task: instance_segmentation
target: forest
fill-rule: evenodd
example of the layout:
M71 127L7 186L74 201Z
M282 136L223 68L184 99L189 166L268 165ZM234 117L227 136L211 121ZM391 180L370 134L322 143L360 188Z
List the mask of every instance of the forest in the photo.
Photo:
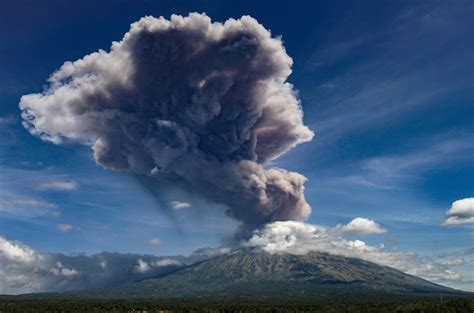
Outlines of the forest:
M359 303L341 301L336 303L314 303L310 302L302 303L258 301L241 299L220 300L207 299L134 300L76 300L54 299L29 299L5 298L0 300L0 313L19 312L105 312L226 312L310 312L335 313L339 312L356 313L389 312L406 313L438 313L470 313L474 311L474 299L464 298L449 299L445 301L441 299L425 299L406 301L359 302Z

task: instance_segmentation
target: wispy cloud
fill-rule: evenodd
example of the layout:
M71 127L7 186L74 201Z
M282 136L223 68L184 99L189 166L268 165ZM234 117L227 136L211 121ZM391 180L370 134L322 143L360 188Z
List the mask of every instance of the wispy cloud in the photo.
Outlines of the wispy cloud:
M170 205L174 210L178 210L186 208L190 208L192 205L190 203L179 201L172 201L171 200Z
M383 27L375 28L370 31L347 36L347 26L342 22L327 42L318 44L318 48L309 58L304 69L308 73L318 73L322 71L327 74L318 74L319 79L311 81L315 84L305 95L306 108L317 107L318 113L311 125L317 136L316 146L329 148L338 140L350 134L407 123L407 117L417 115L423 120L424 110L429 107L431 111L436 110L434 104L447 97L455 98L462 91L472 90L472 80L468 74L474 67L474 62L467 47L457 47L468 42L469 47L473 48L471 20L472 6L469 11L461 2L456 5L450 5L439 3L435 5L412 5L409 10L402 11L383 22ZM463 103L444 101L438 108L451 109ZM453 127L457 125L441 125L445 127ZM450 53L446 53L448 45Z
M57 216L61 214L56 204L46 201L38 199L28 198L5 198L0 196L0 213L5 213L9 215L17 216L22 217L36 217L46 215Z
M470 138L459 136L456 138L447 138L439 140L437 137L431 139L430 142L421 142L416 148L404 153L377 156L364 159L358 162L358 166L352 171L345 175L334 178L333 182L341 181L349 184L384 190L401 188L409 181L419 179L422 174L428 170L444 168L449 166L456 162L468 161L474 151L474 141Z
M42 183L37 186L37 189L42 190L48 190L65 191L69 191L76 190L79 186L77 182L73 181L56 181L52 182Z
M3 128L7 127L11 125L17 120L14 116L10 115L6 116L0 116L0 129Z
M59 230L63 232L67 232L73 229L74 228L73 225L69 224L57 224L58 231Z
M158 238L154 238L150 240L149 243L153 245L157 246L162 244L162 240Z
M0 199L0 203L6 205L19 205L32 206L48 208L57 208L57 205L54 204L46 201L34 199L2 199L1 201Z

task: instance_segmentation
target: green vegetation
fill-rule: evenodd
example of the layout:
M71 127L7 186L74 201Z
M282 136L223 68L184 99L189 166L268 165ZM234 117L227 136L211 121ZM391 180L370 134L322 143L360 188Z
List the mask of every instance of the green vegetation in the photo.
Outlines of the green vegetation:
M414 276L406 274L395 269L358 259L313 252L306 255L276 254L272 255L265 252L248 249L240 249L231 253L216 257L163 276L128 284L115 288L96 290L86 290L64 294L64 297L133 299L146 298L166 299L173 298L231 298L280 299L330 301L348 297L367 299L376 297L392 299L401 296L436 296L442 293L447 295L464 296L468 294L456 290L435 284Z
M283 302L249 301L244 299L226 300L199 299L161 300L58 300L28 299L6 298L0 301L0 312L4 313L13 312L33 312L37 313L46 312L174 312L304 312L362 312L366 313L393 312L402 313L406 312L433 313L441 312L446 313L472 313L474 309L474 300L466 298L459 298L449 299L443 302L438 299L415 299L403 301L375 302L346 302L342 300L334 303L302 302L295 303Z
M86 290L62 293L31 294L18 296L0 297L0 313L9 312L201 312L377 312L424 312L428 313L445 312L474 313L474 294L447 288L384 266L361 260L319 253L310 253L304 256L284 255L275 255L247 250L241 250L234 253L224 255L184 268L173 273L109 289Z

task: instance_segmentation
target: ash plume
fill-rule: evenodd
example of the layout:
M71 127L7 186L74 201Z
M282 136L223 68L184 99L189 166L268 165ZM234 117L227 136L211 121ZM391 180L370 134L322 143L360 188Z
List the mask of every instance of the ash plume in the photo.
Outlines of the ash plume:
M67 62L48 79L49 84L42 93L24 95L20 101L23 123L30 133L52 143L75 142L91 146L96 162L105 168L153 178L162 178L185 187L214 202L228 205L228 215L242 222L247 231L276 220L305 220L311 210L303 195L305 176L277 168L268 168L267 163L285 153L297 144L312 140L313 132L303 124L301 107L293 86L286 81L291 72L292 60L285 51L281 39L272 37L270 32L251 17L245 16L238 20L230 19L223 23L212 22L205 14L192 13L186 17L174 15L169 19L147 16L134 23L120 42L113 42L109 52L100 50L73 62Z

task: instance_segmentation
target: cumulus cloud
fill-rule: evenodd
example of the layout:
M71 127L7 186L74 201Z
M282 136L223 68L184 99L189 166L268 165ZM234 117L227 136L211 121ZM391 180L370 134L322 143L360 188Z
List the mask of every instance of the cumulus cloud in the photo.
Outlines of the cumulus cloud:
M57 292L90 288L99 288L110 287L168 273L182 267L211 257L200 253L193 254L188 257L174 256L161 257L149 255L125 254L104 252L91 255L82 254L68 255L57 253L38 252L21 243L8 240L0 235L0 294L13 294L37 292Z
M340 236L340 231L336 228L331 228L293 221L280 221L265 225L261 230L255 231L253 235L249 240L242 243L244 246L260 248L269 253L288 253L302 255L312 251L316 251L349 257L357 258L396 268L404 272L436 282L458 282L462 281L462 275L451 269L449 264L442 264L434 260L421 257L413 252L405 252L386 249L383 245L377 246L368 245L364 241L358 240L348 240Z
M171 200L170 205L174 210L178 210L186 208L190 208L192 205L190 203L178 201L172 201Z
M277 168L265 168L266 164L301 143L312 140L313 132L303 124L303 114L296 92L287 79L291 73L292 59L287 55L280 38L276 38L252 17L244 16L239 19L230 19L223 23L213 22L204 14L191 13L188 17L172 15L170 20L148 16L133 24L120 42L113 42L109 52L100 50L73 62L67 62L48 79L49 84L42 93L23 95L19 105L22 112L23 124L32 134L52 143L76 142L92 147L94 158L104 168L157 178L191 189L208 199L228 206L228 215L242 222L247 230L275 220L305 220L310 213L310 208L303 195L306 178L300 174Z
M154 238L150 240L149 243L153 245L158 245L162 244L162 241L158 238Z
M8 260L6 261L11 261L15 263L30 263L35 259L35 254L33 250L26 246L22 245L18 243L11 242L0 236L0 258Z
M381 234L388 232L386 229L382 228L379 224L372 220L358 217L354 219L345 225L338 225L336 228L344 232L353 234L358 235Z
M75 190L77 189L79 185L74 181L58 181L54 182L51 182L39 184L36 189L42 190L46 190L65 191L70 191Z
M446 220L442 224L442 226L457 226L461 225L474 224L474 198L466 198L453 202L451 208L448 209L446 213Z
M74 227L72 225L68 224L57 224L58 231L59 230L63 232L67 232L73 229Z

